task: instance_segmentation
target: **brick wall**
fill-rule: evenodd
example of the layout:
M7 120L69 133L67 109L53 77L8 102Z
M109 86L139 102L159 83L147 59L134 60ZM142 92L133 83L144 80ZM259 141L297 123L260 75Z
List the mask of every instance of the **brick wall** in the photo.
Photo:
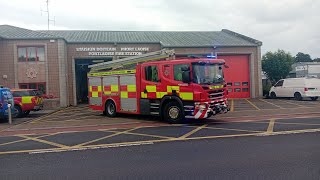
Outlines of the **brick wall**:
M59 97L59 79L58 52L57 41L51 42L48 40L0 40L0 84L3 84L11 88L18 88L18 83L39 82L46 82L47 88L47 93ZM45 46L45 52L46 62L42 62L36 63L34 62L30 63L18 62L17 49L18 46ZM27 67L29 67L31 66L38 70L37 78L32 79L28 79L25 74ZM7 75L8 77L7 82L4 82L3 75Z

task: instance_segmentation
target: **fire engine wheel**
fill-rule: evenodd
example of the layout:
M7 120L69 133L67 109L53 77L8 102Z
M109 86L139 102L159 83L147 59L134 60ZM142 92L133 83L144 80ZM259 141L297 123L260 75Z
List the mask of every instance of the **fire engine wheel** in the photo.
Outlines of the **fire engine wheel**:
M174 101L167 103L165 107L163 117L164 115L164 120L168 121L170 123L181 123L183 120L183 112L181 107L179 103Z
M16 118L22 117L23 113L21 107L17 105L15 105L14 108L14 113L13 117Z
M116 115L116 107L113 101L108 101L106 104L105 108L105 112L106 116L111 117L115 117Z

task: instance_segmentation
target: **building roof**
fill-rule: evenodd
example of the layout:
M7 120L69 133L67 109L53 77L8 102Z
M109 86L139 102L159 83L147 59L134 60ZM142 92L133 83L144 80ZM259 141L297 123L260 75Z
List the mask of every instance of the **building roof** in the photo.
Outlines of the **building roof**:
M55 38L53 35L36 31L26 29L8 25L0 25L0 38L5 39L46 39Z
M262 42L226 29L219 31L95 31L73 30L38 31L34 31L30 30L7 25L0 25L0 38L7 39L37 39L60 38L65 39L69 43L160 43L164 47L204 47L221 46L225 47L244 46L261 46Z

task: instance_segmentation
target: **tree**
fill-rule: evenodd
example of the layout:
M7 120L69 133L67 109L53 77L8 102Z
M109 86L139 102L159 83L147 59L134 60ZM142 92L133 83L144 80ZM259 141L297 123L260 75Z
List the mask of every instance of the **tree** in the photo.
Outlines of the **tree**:
M266 74L269 80L273 83L277 82L279 80L287 77L289 73L292 69L292 65L294 62L294 58L291 54L286 52L283 50L279 50L275 52L267 52L262 58L262 69Z
M295 57L295 61L298 62L312 62L313 61L310 56L309 54L305 54L301 52L298 52L296 56Z
M320 62L320 58L316 58L312 61L316 62Z

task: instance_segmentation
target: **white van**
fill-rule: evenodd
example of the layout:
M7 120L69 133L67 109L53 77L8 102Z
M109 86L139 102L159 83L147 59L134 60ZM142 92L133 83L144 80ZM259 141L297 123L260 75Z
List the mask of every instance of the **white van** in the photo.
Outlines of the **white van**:
M297 100L301 100L306 97L309 98L314 101L317 100L320 95L320 79L316 78L289 78L285 79L282 79L277 82L270 90L268 95L272 98L281 97L293 97Z

